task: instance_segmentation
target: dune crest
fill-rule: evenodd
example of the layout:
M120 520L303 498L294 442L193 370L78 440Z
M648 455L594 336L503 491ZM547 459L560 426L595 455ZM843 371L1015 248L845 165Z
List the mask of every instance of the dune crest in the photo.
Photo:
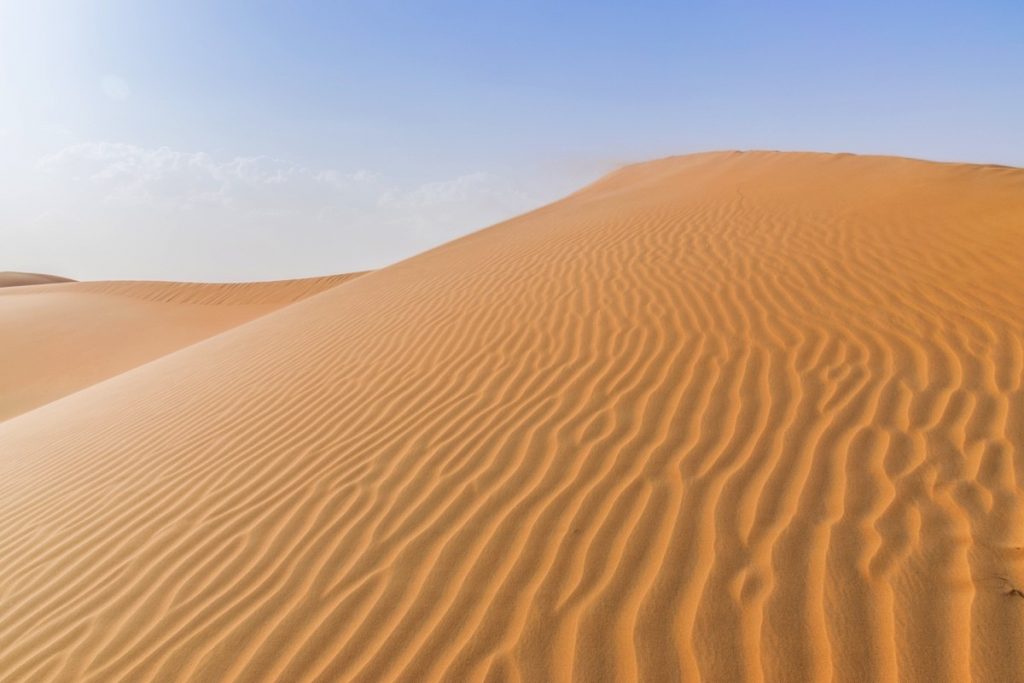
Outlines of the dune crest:
M626 167L564 200L290 304L0 423L0 670L9 681L72 680L494 680L1012 680L1024 666L1024 296L1024 170L881 157L757 152L693 155Z

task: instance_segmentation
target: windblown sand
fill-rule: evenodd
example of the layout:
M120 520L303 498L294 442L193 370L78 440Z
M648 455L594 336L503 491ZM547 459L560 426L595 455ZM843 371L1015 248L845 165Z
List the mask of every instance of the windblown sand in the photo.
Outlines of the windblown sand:
M668 159L626 168L559 202L371 274L325 281L240 286L72 283L13 289L0 298L1 390L0 421L0 679L7 681L429 680L1021 681L1024 654L1024 170L845 155L722 153Z

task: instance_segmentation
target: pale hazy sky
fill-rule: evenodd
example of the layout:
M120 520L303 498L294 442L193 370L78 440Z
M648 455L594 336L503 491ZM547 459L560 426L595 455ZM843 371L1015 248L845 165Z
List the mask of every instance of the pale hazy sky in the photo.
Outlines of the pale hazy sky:
M501 1L175 2L0 0L0 270L41 271L85 279L128 278L220 280L281 278L375 268L556 198L624 162L710 149L755 148L866 152L1024 166L1024 1L700 2Z

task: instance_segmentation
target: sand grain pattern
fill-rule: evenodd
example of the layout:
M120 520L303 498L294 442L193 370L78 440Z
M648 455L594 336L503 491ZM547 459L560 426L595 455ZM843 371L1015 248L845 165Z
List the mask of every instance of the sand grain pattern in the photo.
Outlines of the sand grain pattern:
M1024 251L1024 170L845 155L716 152L629 166L559 202L392 266L342 283L136 365L0 423L0 670L4 681L763 680L1013 681L1024 669Z

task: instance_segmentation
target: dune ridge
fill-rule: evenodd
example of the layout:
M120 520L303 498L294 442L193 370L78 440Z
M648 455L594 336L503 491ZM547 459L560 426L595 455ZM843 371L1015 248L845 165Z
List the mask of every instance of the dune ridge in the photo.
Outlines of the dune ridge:
M105 281L79 282L68 288L74 291L109 295L126 296L136 299L166 303L183 303L193 305L208 305L231 306L268 304L283 305L290 304L336 286L363 274L359 272L328 276L270 281L233 283L168 282L160 281Z
M1024 598L1024 320L1024 170L848 155L716 152L630 166L557 203L330 288L0 423L0 668L6 680L521 680L1013 680L1024 668Z
M359 273L285 281L228 284L127 281L99 282L74 282L21 286L0 291L0 371L0 421L35 408L218 333L356 277Z

